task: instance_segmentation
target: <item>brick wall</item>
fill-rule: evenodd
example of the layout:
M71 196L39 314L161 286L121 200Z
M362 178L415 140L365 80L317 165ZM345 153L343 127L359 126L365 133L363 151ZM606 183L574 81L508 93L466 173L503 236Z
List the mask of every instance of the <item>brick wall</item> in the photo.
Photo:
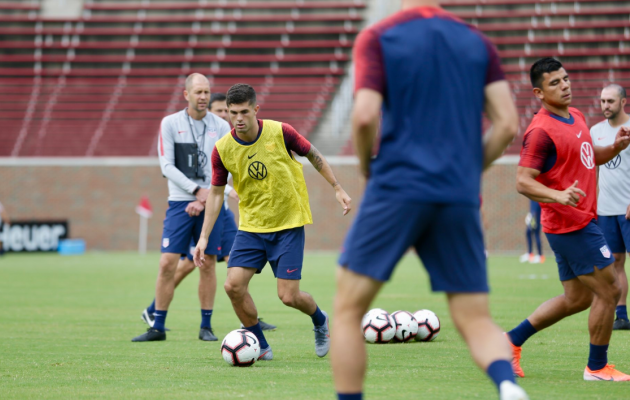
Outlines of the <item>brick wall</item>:
M159 250L162 222L166 210L167 187L157 164L153 166L106 166L102 165L60 166L0 166L0 200L8 210L12 219L68 219L70 223L70 233L72 237L85 239L89 250L137 250L139 217L135 213L135 207L142 196L148 196L154 208L154 215L149 224L149 250ZM517 194L514 188L515 165L496 165L486 174L484 188L484 209L490 226L487 235L489 251L524 252L524 218L528 208L527 200ZM334 192L327 183L309 164L304 167L315 225L307 227L307 249L338 251L356 209L348 216L342 218L341 209L334 197ZM339 180L353 199L355 207L360 203L362 187L354 165L335 165L333 168Z

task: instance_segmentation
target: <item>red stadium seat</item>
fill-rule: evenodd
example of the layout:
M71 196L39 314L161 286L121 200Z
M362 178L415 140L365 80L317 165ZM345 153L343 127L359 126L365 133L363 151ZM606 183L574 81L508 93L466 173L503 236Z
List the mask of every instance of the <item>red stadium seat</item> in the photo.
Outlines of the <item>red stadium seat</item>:
M93 155L117 155L126 156L155 154L155 139L161 117L186 106L181 94L183 78L190 72L200 72L209 76L213 92L224 92L236 82L251 83L258 91L262 117L282 119L293 124L304 136L312 132L334 97L351 55L351 47L363 21L364 1L345 0L216 2L180 1L130 1L96 0L85 3L82 17L67 19L45 18L39 15L39 5L17 1L0 1L0 92L7 95L0 99L0 155L85 155L89 146L94 147ZM530 65L539 57L557 56L569 71L574 90L574 104L582 109L589 124L601 119L598 100L600 89L610 82L630 85L630 9L607 0L445 0L442 5L486 33L498 48L521 114L521 130L525 129L539 104L532 94L528 74ZM124 137L126 145L121 147L116 137ZM29 104L38 104L36 109L29 109ZM343 151L352 152L349 144ZM516 143L511 151L519 151Z
M90 155L154 155L156 136L161 118L186 106L182 95L183 77L192 72L200 72L210 77L212 92L224 92L236 82L250 83L257 89L262 118L278 118L291 123L305 136L312 131L332 100L350 57L350 49L363 20L361 11L366 5L360 1L307 1L188 2L85 1L82 17L61 19L41 17L38 6L25 7L23 2L0 2L0 91L7 95L0 99L0 121L4 128L0 136L0 155L86 155L90 147ZM124 146L120 145L119 137L125 137Z
M301 2L295 1L291 2L281 1L264 1L249 3L226 3L202 4L198 2L147 3L135 2L130 1L125 3L115 2L88 3L83 7L88 10L112 10L116 11L125 10L169 10L226 9L271 9L275 10L284 9L340 9L365 8L364 2L350 1L343 1L333 2L317 1Z

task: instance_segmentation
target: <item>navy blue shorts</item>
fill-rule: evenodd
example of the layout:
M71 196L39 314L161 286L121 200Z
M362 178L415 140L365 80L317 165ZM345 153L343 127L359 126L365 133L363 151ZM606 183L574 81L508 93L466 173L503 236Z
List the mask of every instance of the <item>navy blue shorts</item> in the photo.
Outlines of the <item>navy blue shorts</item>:
M300 227L271 233L252 233L239 230L236 235L228 263L228 268L235 267L256 268L260 274L268 261L276 278L290 280L300 280L304 255L305 236L304 227Z
M190 201L169 201L169 207L166 212L166 217L164 221L161 249L161 253L175 253L184 256L190 253L191 244L196 244L201 234L205 212L203 212L198 216L192 217L187 214L185 210ZM224 221L223 216L224 212L223 207L210 235L205 253L209 255L217 255L221 253L221 241Z
M612 264L614 260L601 229L594 220L585 227L577 231L561 234L554 234L546 233L550 245L555 254L558 267L560 280L563 281L573 279L581 275L585 275L593 272L595 267L602 269Z
M422 203L418 202L395 202L388 199L379 199L366 193L358 214L347 236L339 261L340 265L352 271L383 282L389 280L398 262L408 249L414 246L430 276L432 290L459 293L489 292L479 206L471 205Z
M630 221L625 218L625 215L620 215L616 216L598 216L598 224L602 231L612 253L624 253L630 250Z
M217 262L221 262L225 261L225 257L229 255L236 235L237 230L237 226L234 217L234 213L229 209L225 209L224 218L223 232L221 242L220 252L217 256ZM190 252L184 257L183 255L181 258L182 260L186 258L191 261L193 261L193 253L196 246L194 242L191 240L190 248Z

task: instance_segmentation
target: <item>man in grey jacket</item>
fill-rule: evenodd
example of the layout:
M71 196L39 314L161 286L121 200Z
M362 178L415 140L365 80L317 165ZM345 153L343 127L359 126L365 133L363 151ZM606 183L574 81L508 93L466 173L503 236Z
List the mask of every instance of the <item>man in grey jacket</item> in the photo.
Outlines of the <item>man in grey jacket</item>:
M188 108L166 117L162 120L158 144L158 152L162 173L168 179L169 197L169 205L164 222L159 270L156 286L155 307L153 325L143 334L131 340L137 342L166 340L165 321L168 308L173 297L175 285L175 273L180 257L189 253L191 238L196 243L199 238L204 218L204 206L208 193L212 172L209 157L217 141L230 131L229 123L208 111L210 96L210 83L202 74L194 73L187 77L184 96L188 102ZM216 256L221 253L222 224L218 224L212 231L206 253L206 261L200 268L199 296L201 305L202 324L199 336L201 340L217 340L212 330L210 323L216 290Z

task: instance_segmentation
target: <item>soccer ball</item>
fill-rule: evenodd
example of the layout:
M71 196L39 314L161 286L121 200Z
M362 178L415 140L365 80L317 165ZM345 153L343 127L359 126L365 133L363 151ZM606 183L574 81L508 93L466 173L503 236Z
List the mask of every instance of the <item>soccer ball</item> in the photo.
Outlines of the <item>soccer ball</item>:
M362 327L365 339L368 343L387 343L392 340L396 332L396 326L392 316L388 314L385 310L379 309L372 309L363 318L362 323Z
M418 323L418 332L414 339L417 341L422 341L426 342L435 340L438 335L440 331L440 323L439 319L436 314L429 310L419 310L413 314Z
M260 355L260 345L258 340L254 334L247 330L243 329L239 329L231 332L224 338L221 348L221 352L224 359L230 365L241 367L247 367L253 365L257 360Z
M407 311L397 311L391 314L391 315L395 322L396 329L395 336L395 340L401 342L406 342L412 339L417 335L418 331L418 324L416 320L412 314Z

